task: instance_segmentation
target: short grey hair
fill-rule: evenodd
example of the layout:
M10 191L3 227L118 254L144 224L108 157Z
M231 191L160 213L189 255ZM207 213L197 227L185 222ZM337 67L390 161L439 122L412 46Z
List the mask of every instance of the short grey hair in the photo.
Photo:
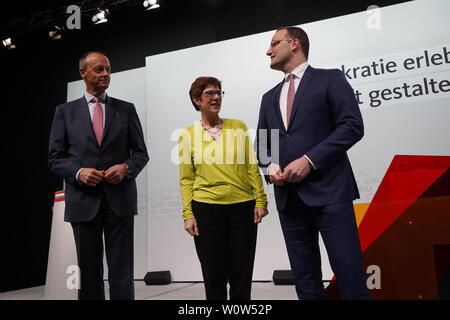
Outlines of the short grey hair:
M87 57L91 54L98 54L102 55L106 57L106 56L103 52L97 51L89 51L91 52L86 52L82 54L79 60L79 69L81 69L85 70L85 61Z

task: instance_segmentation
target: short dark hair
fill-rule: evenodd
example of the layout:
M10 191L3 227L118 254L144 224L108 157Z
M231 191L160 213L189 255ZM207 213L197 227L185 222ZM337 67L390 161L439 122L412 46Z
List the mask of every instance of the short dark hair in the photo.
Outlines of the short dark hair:
M83 69L84 71L85 67L84 64L86 59L90 54L94 54L94 53L102 55L106 57L106 56L103 52L97 51L90 51L82 54L79 60L79 69Z
M293 39L298 39L301 45L301 47L306 59L308 59L309 51L309 45L310 47L309 39L307 34L302 28L298 27L295 27L289 26L287 27L281 27L277 29L277 31L282 30L287 30L287 34Z
M204 89L210 85L217 86L220 90L222 89L221 85L221 81L214 77L209 77L204 76L202 77L198 77L191 85L191 87L189 93L191 101L194 107L197 111L200 111L199 107L198 107L194 101L194 98L200 98L202 94Z

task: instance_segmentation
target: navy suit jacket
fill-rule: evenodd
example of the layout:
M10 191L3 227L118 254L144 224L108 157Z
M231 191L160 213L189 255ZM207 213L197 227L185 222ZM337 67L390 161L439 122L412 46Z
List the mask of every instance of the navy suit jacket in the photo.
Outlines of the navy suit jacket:
M100 147L96 139L86 100L84 96L82 98L57 106L49 139L49 166L52 172L65 180L65 221L72 222L81 222L88 221L94 218L99 209L103 192L106 197L114 213L118 216L123 217L137 214L137 191L135 178L148 162L148 156L139 119L133 104L107 96L105 103L106 116L102 141ZM125 177L120 183L113 185L104 180L95 187L90 187L77 181L76 174L80 168L94 168L98 170L106 170L113 165L127 163L132 171L132 178Z
M263 138L258 134L256 142L258 159L261 167L267 167L272 162L280 165L283 170L291 162L305 155L314 163L315 167L304 180L293 184L300 198L309 206L319 206L353 200L360 197L351 166L346 151L364 136L363 122L360 110L352 89L342 72L336 69L316 69L308 66L298 87L293 104L290 121L286 130L282 120L279 102L283 81L263 95L261 105L258 126L258 133L263 129L267 129L267 139ZM278 211L283 211L286 206L287 196L287 183L282 186L274 186L275 197ZM273 130L279 130L279 150L276 145L272 145L270 137ZM276 160L277 151L279 155Z

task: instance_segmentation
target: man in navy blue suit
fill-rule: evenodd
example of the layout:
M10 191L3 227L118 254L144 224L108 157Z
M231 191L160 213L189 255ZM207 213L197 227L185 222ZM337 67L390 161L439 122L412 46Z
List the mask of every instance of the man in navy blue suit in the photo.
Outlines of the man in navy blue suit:
M336 278L342 299L370 299L370 293L367 288L357 227L352 201L360 196L346 151L363 137L363 123L360 111L352 89L342 72L338 70L315 69L308 65L309 42L307 34L299 27L284 27L277 30L273 37L267 54L271 60L270 67L285 74L283 81L263 95L258 124L257 152L260 165L266 172L266 180L274 184L275 198L298 297L302 299L325 299L325 294L322 277L318 236L320 232L326 248L331 266ZM270 138L275 133L279 136L278 145L274 145Z
M149 160L139 119L134 104L108 96L105 91L109 87L111 67L108 58L100 52L89 52L81 56L79 63L79 70L86 86L86 93L79 99L57 106L49 140L49 166L54 173L65 180L65 221L72 223L76 245L81 287L78 293L79 300L105 299L103 279L103 234L104 239L111 299L134 299L133 252L134 217L137 213L137 191L135 178Z

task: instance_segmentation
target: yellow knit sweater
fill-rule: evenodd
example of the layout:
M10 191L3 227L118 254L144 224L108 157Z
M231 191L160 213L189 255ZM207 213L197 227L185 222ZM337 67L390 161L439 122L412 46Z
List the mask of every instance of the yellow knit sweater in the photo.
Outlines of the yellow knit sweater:
M256 207L267 208L267 200L251 140L246 125L243 121L232 119L223 119L222 132L219 142L214 141L208 133L197 123L183 130L179 139L180 173L180 188L183 205L183 220L194 218L191 206L191 200L213 204L232 204L256 199Z

